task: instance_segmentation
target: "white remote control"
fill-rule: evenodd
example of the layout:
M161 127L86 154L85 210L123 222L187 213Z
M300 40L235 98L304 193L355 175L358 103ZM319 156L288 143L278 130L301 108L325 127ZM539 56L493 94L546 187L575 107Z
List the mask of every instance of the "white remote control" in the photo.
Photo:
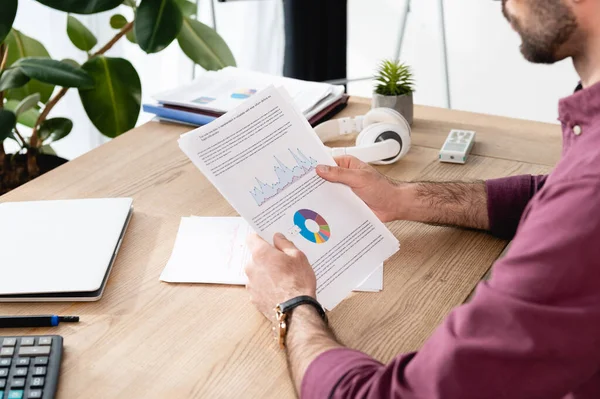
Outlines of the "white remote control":
M444 162L457 163L462 164L466 163L467 157L471 150L475 141L475 131L451 130L439 154L439 161Z

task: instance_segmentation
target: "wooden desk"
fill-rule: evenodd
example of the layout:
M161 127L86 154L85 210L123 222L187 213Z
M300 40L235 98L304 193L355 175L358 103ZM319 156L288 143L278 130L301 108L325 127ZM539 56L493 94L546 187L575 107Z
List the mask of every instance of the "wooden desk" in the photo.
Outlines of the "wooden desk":
M181 216L235 216L234 211L178 148L176 138L190 128L176 125L148 123L0 198L1 202L32 200L130 196L134 198L135 212L103 298L97 303L17 304L0 304L2 314L76 314L82 317L82 323L52 329L6 330L1 334L62 334L65 338L65 352L58 398L280 398L294 397L294 390L289 379L284 356L273 342L271 327L249 302L244 287L192 285L172 285L159 282L159 276L170 255ZM331 325L342 342L386 362L399 353L418 349L450 310L464 301L507 244L482 233L406 222L393 222L388 226L401 242L402 248L385 266L384 292L378 293L354 293L330 313ZM560 132L558 126L427 107L416 107L413 133L414 146L407 157L394 165L381 167L381 171L395 178L405 180L483 179L515 174L548 172L560 155ZM477 142L467 165L440 164L437 160L438 151L451 127L477 130ZM369 107L367 99L352 99L343 115L365 114ZM38 238L32 237L32 251Z

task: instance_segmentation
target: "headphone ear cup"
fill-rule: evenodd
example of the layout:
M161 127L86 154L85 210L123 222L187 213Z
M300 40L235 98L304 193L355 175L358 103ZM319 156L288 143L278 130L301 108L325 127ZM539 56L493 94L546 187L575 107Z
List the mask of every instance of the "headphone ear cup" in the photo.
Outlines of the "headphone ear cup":
M399 142L401 147L399 153L394 157L371 162L375 164L390 164L396 162L407 154L411 147L410 128L402 125L383 123L377 123L367 127L357 136L356 143L356 147L366 147L381 141L392 139Z

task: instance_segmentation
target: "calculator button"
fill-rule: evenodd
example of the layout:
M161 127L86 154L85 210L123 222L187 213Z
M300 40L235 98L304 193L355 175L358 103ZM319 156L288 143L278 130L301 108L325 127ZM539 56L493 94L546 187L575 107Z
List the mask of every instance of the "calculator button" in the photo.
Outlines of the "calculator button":
M36 377L31 380L31 386L34 387L42 387L44 384L44 378L42 377Z
M9 393L8 391L8 396L5 398L8 399L23 399L23 391L10 391Z
M2 347L4 348L0 349L0 357L12 357L14 353L14 348L10 347Z
M3 369L5 368L1 369L0 370L0 378L5 377L7 377L9 372L9 369Z
M21 388L25 386L25 379L19 378L12 380L11 385L12 388Z
M48 363L48 357L36 357L34 361L34 365L38 366L39 365L47 365Z
M51 345L52 343L52 337L41 337L40 339L39 337L38 345L42 346Z
M33 346L34 344L34 338L30 337L25 337L27 338L21 338L21 346Z
M11 358L0 358L0 367L9 367L11 364Z
M50 353L51 347L47 346L39 347L41 346L29 347L25 347L21 346L18 354L21 356L28 356L49 355Z
M17 358L16 361L16 366L28 366L30 363L30 358Z
M7 399L23 399L24 391L22 390L10 390L8 394Z
M46 374L47 368L45 367L39 366L41 367L35 367L33 371L33 375L36 376L45 376Z
M28 395L27 398L28 399L35 399L42 398L42 390L30 390Z
M27 376L28 370L28 368L24 367L20 367L15 369L14 376L18 377L22 377Z
M4 389L6 386L6 380L4 379L0 379L0 389Z
M16 338L4 338L3 343L2 341L2 346L9 346L14 347L16 344Z

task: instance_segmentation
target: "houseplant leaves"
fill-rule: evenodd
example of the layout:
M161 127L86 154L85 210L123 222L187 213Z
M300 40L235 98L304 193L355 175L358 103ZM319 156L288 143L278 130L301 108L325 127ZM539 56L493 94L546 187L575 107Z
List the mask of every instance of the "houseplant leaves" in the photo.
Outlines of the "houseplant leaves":
M182 13L178 5L172 0L143 0L137 10L135 21L135 36L140 47L147 53L155 53L160 51L167 47L177 36L182 26Z
M82 67L94 80L95 84L93 89L80 89L79 94L86 113L92 122L101 133L109 137L115 137L133 128L137 121L140 110L141 100L141 85L139 77L135 69L128 60L120 58L113 58L102 56L96 56L86 62Z
M110 19L110 26L114 29L121 29L126 25L128 21L127 20L123 15L119 14L114 14Z
M26 35L13 28L7 37L5 42L8 46L8 54L6 67L9 67L19 59L27 57L45 57L50 58L49 54L43 45L38 41ZM45 104L49 99L54 89L54 86L36 81L31 81L22 87L8 90L7 97L9 99L21 100L29 95L37 92L40 93L40 101Z
M40 114L39 110L35 108L32 108L24 112L23 112L17 116L17 123L21 124L28 127L33 128L35 125ZM5 109L10 111L15 112L16 109L20 102L16 100L8 100L4 105Z
M186 0L175 0L175 2L180 8L183 15L183 16L187 17L191 17L197 13L197 8L196 4L190 1Z
M61 11L79 14L92 14L109 10L115 8L121 4L124 0L36 0L39 2L47 6Z
M69 38L74 45L79 49L88 52L97 44L97 40L93 33L82 23L78 19L68 14L67 21L67 33Z
M8 89L20 88L26 84L31 80L28 76L23 73L22 69L15 67L4 70L0 76L0 92Z
M185 17L182 28L178 37L178 42L182 50L191 60L200 65L207 70L218 70L228 66L236 66L234 56L226 43L216 31L204 24L196 20Z
M31 109L32 109L37 106L39 101L40 97L39 93L35 93L23 99L19 104L18 103L14 111L18 119L18 116Z
M44 144L48 144L59 140L67 136L71 131L73 127L73 123L70 119L59 117L45 120L40 126L38 132L38 136Z
M56 60L44 58L30 57L21 59L14 65L21 68L26 75L33 79L63 87L67 87L90 88L94 86L94 81L82 68L78 68L66 63Z
M12 112L4 109L0 109L0 143L2 143L6 138L10 137L12 133L12 129L13 129L16 123L16 115Z
M9 33L13 24L16 14L18 6L18 0L2 0L2 11L0 14L0 43L2 43Z

